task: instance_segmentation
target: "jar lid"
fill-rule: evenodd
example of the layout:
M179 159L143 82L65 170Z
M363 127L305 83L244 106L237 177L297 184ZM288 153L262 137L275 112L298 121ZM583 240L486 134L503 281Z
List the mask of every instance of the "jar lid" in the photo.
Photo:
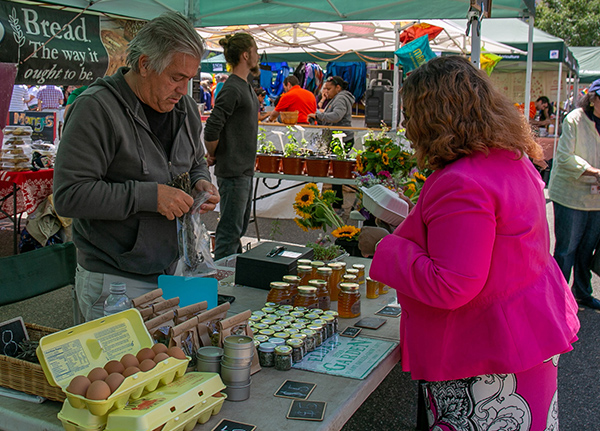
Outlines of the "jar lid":
M276 338L286 339L290 337L290 335L288 333L284 332L276 332L274 335L275 339Z
M325 263L321 261L312 261L311 263L311 267L316 268L322 267L325 266Z
M354 269L363 270L365 269L365 265L363 264L353 264L352 266Z
M270 287L273 289L283 290L288 289L290 288L290 284L282 281L275 281L270 283ZM271 308L272 306L268 307L266 308ZM274 312L276 312L275 309Z
M311 321L310 319L302 318L298 319L296 319L296 323L305 325L310 323Z
M301 333L311 337L314 337L316 333L315 331L309 328L302 330Z
M295 333L297 334L293 334L290 338L294 339L298 339L305 340L307 338L307 334L303 333Z
M366 275L366 279L368 282L372 282L374 281L371 277L367 276Z
M259 341L255 339L253 340L255 348L258 348L260 344L260 341Z
M317 319L312 322L315 325L325 326L328 323L323 319Z
M358 291L359 287L359 284L355 283L340 283L340 289L343 291L351 292L355 292Z
M295 308L294 306L294 311L303 312L304 312L308 309L306 307L300 306L296 306Z
M339 313L337 311L333 310L328 310L323 313L326 315L328 315L334 317L334 318L339 316Z
M286 320L279 320L277 321L276 322L276 326L281 326L285 328L290 326L291 324L291 322Z
M267 325L270 325L275 324L275 320L270 318L263 318L261 321L261 323L263 323Z
M333 271L332 268L326 267L320 267L317 269L317 273L330 275Z
M335 319L332 315L328 315L326 314L322 316L321 319L322 320L329 323L334 321Z
M328 263L327 266L333 269L338 270L342 269L343 267L342 263L338 262L331 262L333 263Z
M347 274L357 275L359 272L359 270L354 268L350 268L346 270Z
M357 276L352 274L345 274L343 277L344 280L347 280L352 281L357 279Z
M286 333L292 335L299 332L299 329L295 328L287 328L282 331Z
M299 286L298 289L298 293L301 295L316 295L317 288L312 286Z
M309 265L301 265L297 267L297 270L300 271L305 272L312 271L312 267Z
M304 344L303 340L296 338L294 339L290 339L286 341L286 345L287 345L293 348L295 347L296 348L302 347L303 343Z
M305 329L306 325L301 323L293 323L291 326L291 328L301 330L301 329Z
M259 331L259 334L268 336L272 336L275 332L274 330L270 329L263 329Z
M252 343L252 338L248 336L242 335L231 335L224 338L224 345L231 346L234 348L237 348L237 346L243 346Z
M279 316L273 313L274 314L268 314L265 316L264 316L263 320L268 319L275 320L273 321L279 320Z
M259 341L261 343L267 342L269 338L267 335L266 335L259 334L254 336L254 339Z
M275 344L277 346L285 344L285 339L276 337L273 337L269 339L269 343Z
M275 324L270 326L270 329L274 330L275 332L279 332L284 331L285 327L281 325Z
M286 282L290 283L291 282L299 282L301 279L302 278L296 275L286 275L282 277L283 281Z
M310 325L309 327L308 325L308 329L317 332L321 332L323 328L321 325Z
M308 283L311 286L320 287L325 286L327 285L327 281L320 279L311 279L313 280L309 280Z
M264 306L268 308L276 308L278 307L278 303L272 302L266 302Z
M253 310L252 315L259 316L261 317L266 315L266 313L265 312L261 310L256 310L258 311L254 311Z
M312 321L319 318L319 315L315 313L310 313L305 315L305 318L310 320Z
M264 313L269 314L271 314L275 312L277 310L273 307L264 307L261 309Z
M209 360L213 360L220 359L223 355L224 352L222 348L217 347L213 346L205 346L207 347L202 347L197 350L197 358L204 358Z
M286 315L281 317L280 321L293 322L295 319L295 317L290 315Z
M273 352L276 346L275 344L268 342L264 342L263 344L262 342L258 348L259 351L266 352Z
M319 308L315 308L311 310L311 313L315 314L320 315L324 313L324 310L323 310Z
M282 305L278 308L281 310L287 311L288 313L294 309L295 308L291 305Z
M297 263L299 264L297 265L310 265L311 261L310 259L298 259Z
M282 345L275 348L275 353L278 355L290 355L292 352L292 347L286 345Z
M344 269L347 265L348 264L344 261L339 261L341 262L337 262L341 265L342 265L342 266Z
M249 321L252 322L260 322L262 318L262 316L255 315L251 315L249 318Z
M275 313L276 315L281 316L285 316L289 314L289 312L285 310L277 310Z
M260 322L255 324L254 327L259 330L267 329L270 326L265 323Z

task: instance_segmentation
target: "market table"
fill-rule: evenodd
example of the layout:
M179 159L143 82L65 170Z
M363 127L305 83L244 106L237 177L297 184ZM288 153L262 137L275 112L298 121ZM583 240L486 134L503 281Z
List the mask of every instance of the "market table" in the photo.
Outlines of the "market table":
M17 237L20 225L21 216L23 212L32 213L37 208L39 204L51 194L53 189L53 169L42 169L44 170L15 172L0 170L0 219L8 217L13 224L13 228L14 254L17 254Z
M253 375L250 398L242 402L226 402L218 415L214 416L204 425L197 425L193 430L200 431L212 430L223 418L256 425L258 430L274 431L283 429L287 431L324 430L338 431L400 360L399 350L397 346L371 372L365 379L360 380L294 369L284 372L268 367ZM0 429L20 431L58 431L64 429L56 416L63 404L49 401L39 405L7 398L0 398ZM292 400L272 396L285 380L315 383L316 387L309 397L309 401L326 401L327 405L323 421L287 420L286 415ZM236 297L230 309L231 315L250 309L255 310L263 307L268 291L231 284L233 275L220 281L219 292L225 295L232 295ZM362 315L357 319L340 319L340 329L351 326L360 318L371 316L379 309L389 304L396 304L396 296L393 290L375 299L366 299L365 289L361 287L361 297ZM379 330L362 329L361 336L396 342L399 342L399 318L382 317L387 321ZM371 260L350 257L346 259L349 265L362 262L368 267Z

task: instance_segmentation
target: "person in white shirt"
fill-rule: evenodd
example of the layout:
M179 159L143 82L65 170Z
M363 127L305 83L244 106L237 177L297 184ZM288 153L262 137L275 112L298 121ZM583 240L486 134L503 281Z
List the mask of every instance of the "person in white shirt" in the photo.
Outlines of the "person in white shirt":
M29 109L28 104L30 102L31 98L25 85L14 85L9 107L9 111L14 112L21 112L25 111Z
M33 85L30 85L28 89L28 94L32 97L28 103L29 107L29 110L37 110L38 102L37 95L39 90L37 86Z

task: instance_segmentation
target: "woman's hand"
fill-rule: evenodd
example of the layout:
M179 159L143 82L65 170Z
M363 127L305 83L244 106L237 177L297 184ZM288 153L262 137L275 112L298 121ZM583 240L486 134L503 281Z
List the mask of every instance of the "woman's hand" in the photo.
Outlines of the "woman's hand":
M374 255L377 243L382 239L390 233L386 230L378 227L367 226L362 228L359 236L358 243L359 248L361 252L364 257L369 257Z

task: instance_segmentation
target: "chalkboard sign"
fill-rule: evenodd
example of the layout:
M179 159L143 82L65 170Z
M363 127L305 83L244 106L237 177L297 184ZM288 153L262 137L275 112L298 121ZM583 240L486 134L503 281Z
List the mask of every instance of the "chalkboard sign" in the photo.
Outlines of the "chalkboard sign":
M21 341L29 339L22 317L18 317L13 319L0 323L0 354L7 356L16 357L18 353L18 346Z
M41 140L53 144L58 132L58 125L56 112L46 111L38 111L16 112L10 111L8 117L8 125L23 126L29 126L32 128L33 132L31 137L32 141Z
M280 397L304 400L308 398L316 386L316 384L311 383L301 382L286 380L280 387L274 395Z
M400 316L401 312L401 308L397 306L387 306L374 313L377 315L382 315L392 317L396 317Z
M252 431L256 429L256 426L248 424L238 422L226 419L222 419L216 427L210 431Z
M287 419L290 419L318 421L323 421L326 406L326 402L298 400L294 400L291 405L287 415Z
M385 319L384 319L372 317L367 317L362 319L354 324L357 328L358 327L369 329L373 329L373 330L377 329L387 322L386 321Z

